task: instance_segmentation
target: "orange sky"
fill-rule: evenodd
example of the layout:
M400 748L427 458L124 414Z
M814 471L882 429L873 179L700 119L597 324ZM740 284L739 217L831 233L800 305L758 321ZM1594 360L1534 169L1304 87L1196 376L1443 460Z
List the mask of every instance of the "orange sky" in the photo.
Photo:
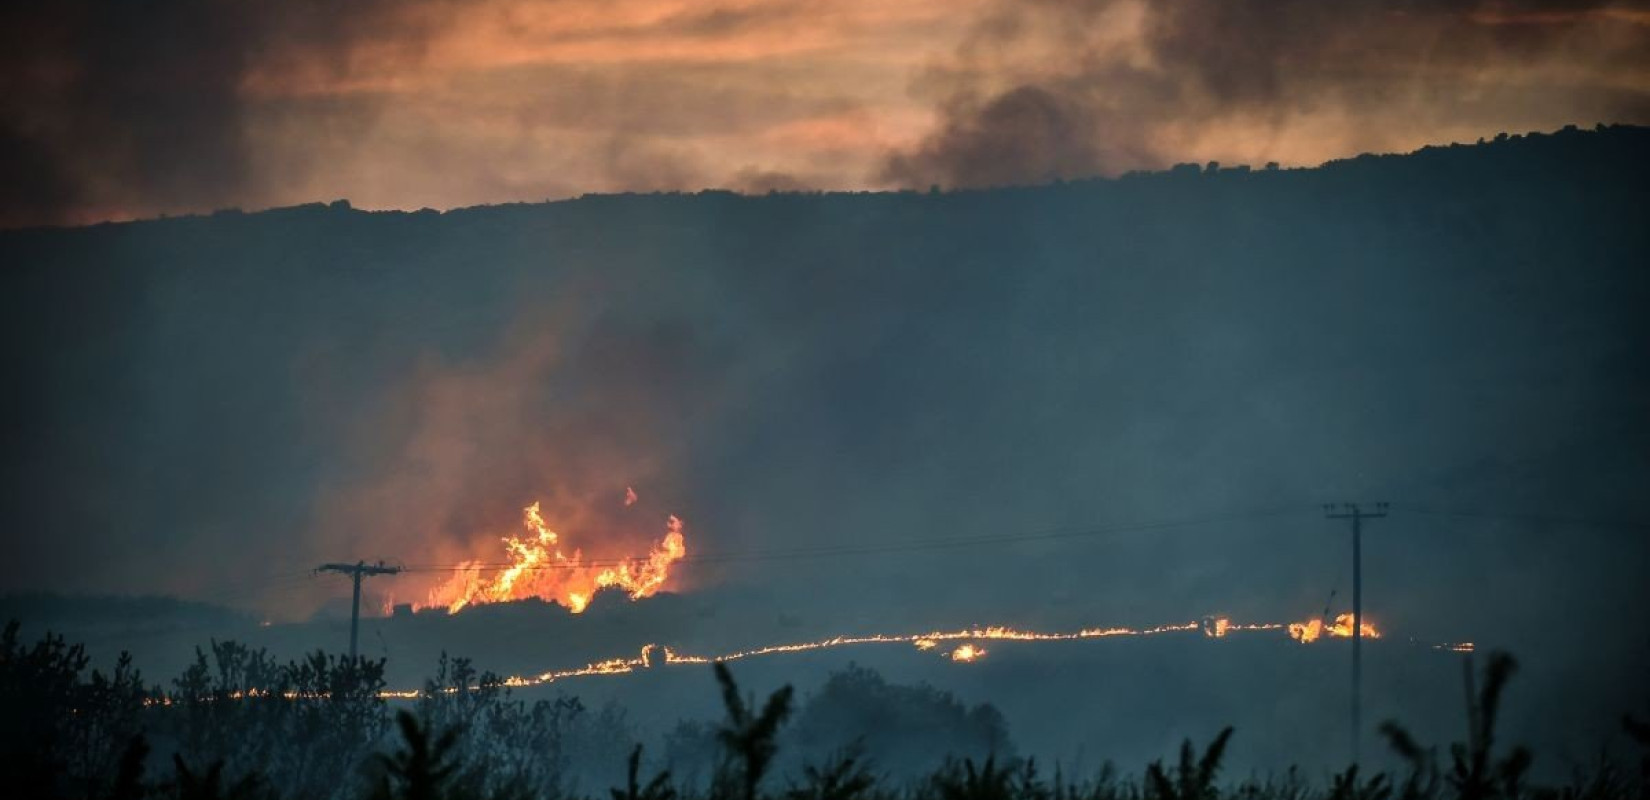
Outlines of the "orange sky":
M866 0L428 0L354 3L344 17L319 0L300 0L256 13L217 0L173 0L143 19L101 19L111 3L77 0L77 12L6 11L11 34L3 110L14 163L0 225L91 221L236 206L251 209L344 197L367 208L452 207L619 191L724 187L746 191L991 185L1101 175L1188 161L1306 165L1341 156L1595 122L1650 122L1650 18L1643 3L1351 0L1347 3L1173 0L912 0L900 4Z

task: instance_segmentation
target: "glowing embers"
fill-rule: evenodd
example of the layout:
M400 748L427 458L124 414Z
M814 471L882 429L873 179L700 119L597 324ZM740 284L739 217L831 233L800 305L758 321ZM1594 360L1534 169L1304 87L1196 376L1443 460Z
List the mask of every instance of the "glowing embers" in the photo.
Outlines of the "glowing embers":
M1065 642L1117 637L1143 637L1201 632L1210 638L1225 638L1237 632L1276 632L1296 627L1285 623L1237 623L1225 618L1210 617L1200 621L1144 628L1096 627L1067 632L1038 632L1001 626L981 627L913 634L877 633L771 645L714 655L694 655L679 653L670 647L653 644L644 645L637 657L609 659L577 668L543 673L532 677L512 677L506 682L512 686L535 686L575 677L626 674L656 667L731 661L782 654L818 651L842 647L882 644L908 644L920 651L940 654L945 660L956 663L972 663L986 656L989 651L979 643L985 641L1028 642ZM1366 636L1373 636L1373 627L1365 623ZM941 643L956 643L948 649L941 649ZM1346 631L1350 632L1350 614L1347 618ZM1350 634L1330 633L1335 636Z
M668 516L665 535L643 556L587 562L577 548L568 556L561 548L560 535L549 528L541 513L538 502L523 509L525 535L504 537L502 541L509 559L507 564L490 564L477 560L460 563L453 576L431 591L426 602L414 605L418 609L440 607L453 614L467 606L535 598L561 604L576 614L584 611L597 591L610 588L621 590L633 600L650 596L663 587L670 577L671 566L687 554L682 521L673 515ZM626 506L634 504L634 492L627 489Z
M1201 632L1208 638L1224 639L1237 632L1274 632L1286 630L1296 641L1311 642L1323 636L1348 637L1351 630L1350 614L1343 614L1329 627L1320 621L1300 623L1236 623L1221 617L1209 617L1199 621L1146 628L1098 627L1069 632L1038 632L999 626L910 634L877 633L773 645L715 655L681 654L669 646L646 644L634 658L613 658L574 668L550 671L531 676L513 675L501 681L507 687L533 687L571 678L622 675L674 665L699 664L862 645L883 644L910 645L921 651L937 653L953 663L973 663L988 654L980 641L1039 642L1061 642L1118 637L1140 637ZM1434 650L1450 652L1472 652L1472 642L1447 642L1429 646ZM385 690L378 695L387 699L415 699L424 695L423 690ZM1365 636L1378 639L1380 635L1373 626L1365 622ZM170 704L170 698L152 700L156 704ZM941 649L941 643L956 643L951 649ZM298 694L287 694L288 699L298 699ZM450 687L441 691L458 691Z

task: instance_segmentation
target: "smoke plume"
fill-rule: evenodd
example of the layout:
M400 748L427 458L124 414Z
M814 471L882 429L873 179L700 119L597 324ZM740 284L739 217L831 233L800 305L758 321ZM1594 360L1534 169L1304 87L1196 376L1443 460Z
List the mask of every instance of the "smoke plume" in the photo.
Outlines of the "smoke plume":
M1650 63L1650 13L1642 3L1474 2L1425 3L1408 0L1359 0L1349 3L1169 0L1092 0L1085 2L1002 2L987 9L955 52L926 69L913 89L932 103L939 122L920 142L887 154L878 177L900 185L973 187L1034 183L1163 167L1192 153L1259 162L1306 151L1333 155L1404 148L1420 128L1463 136L1539 124L1555 113L1572 123L1646 119L1650 103L1643 78Z

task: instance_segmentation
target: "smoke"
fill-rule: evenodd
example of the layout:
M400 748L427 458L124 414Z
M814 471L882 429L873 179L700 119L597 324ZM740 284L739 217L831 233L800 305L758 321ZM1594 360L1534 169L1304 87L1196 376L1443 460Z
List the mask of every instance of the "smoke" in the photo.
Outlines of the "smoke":
M1108 121L1097 107L1044 86L1023 85L984 100L973 96L951 98L946 102L944 125L913 152L893 154L885 169L885 177L901 184L919 184L926 178L954 186L985 186L1045 182L1070 175L1092 175L1114 160L1104 157L1100 143L1091 132L1107 127Z
M668 321L624 322L567 301L523 312L494 343L462 355L425 354L412 369L375 390L348 399L357 409L339 429L344 468L318 491L313 522L300 549L308 553L339 552L351 558L388 557L412 566L507 559L499 537L521 534L522 507L536 502L567 555L595 559L642 557L661 539L683 493L664 466L680 460L682 415L704 404L689 373L697 367L692 334ZM397 601L423 601L427 592L451 573L403 575L391 588ZM315 426L337 425L336 387L317 386L312 413Z
M1422 138L1549 126L1555 123L1650 119L1650 98L1641 79L1650 64L1650 15L1641 2L1607 3L1369 0L1347 3L1169 0L1092 0L1085 2L1004 2L988 7L956 50L925 70L912 89L933 106L938 122L918 143L886 153L878 177L898 185L975 187L1033 183L1163 167L1191 153L1252 162L1416 147Z
M1645 88L1650 17L1645 0L1612 3L1362 0L1347 3L1102 0L989 2L971 19L947 2L908 3L897 15L870 1L822 4L807 0L685 8L657 1L526 0L242 3L225 0L167 0L143 4L73 0L55 4L12 4L0 13L0 225L69 224L236 206L256 208L345 196L366 207L447 207L605 192L729 187L746 191L996 185L1114 173L1186 160L1309 163L1369 150L1402 151L1433 142L1580 123L1650 120Z
M167 0L137 4L112 0L70 0L60 3L8 4L0 14L0 178L0 222L11 225L75 222L161 211L223 207L244 202L256 177L245 124L248 105L263 83L349 78L359 62L370 60L376 67L419 60L427 36L448 14L443 3L360 2L341 5L322 2L245 3L228 0Z

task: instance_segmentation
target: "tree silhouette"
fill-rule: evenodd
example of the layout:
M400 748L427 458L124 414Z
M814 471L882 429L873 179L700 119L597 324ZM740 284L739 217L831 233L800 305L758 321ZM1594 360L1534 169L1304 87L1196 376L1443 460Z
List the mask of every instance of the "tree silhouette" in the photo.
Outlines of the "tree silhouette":
M720 686L727 717L717 736L729 759L737 769L737 774L730 777L739 796L745 800L755 800L759 784L768 770L777 751L777 736L779 729L792 710L793 687L787 685L772 693L759 713L753 713L754 702L749 704L740 696L739 688L725 664L718 662L713 665L716 678Z
M460 738L460 729L450 727L432 739L431 732L411 713L402 709L396 716L396 724L402 735L403 747L393 753L377 755L376 759L383 772L374 793L375 800L443 800L449 797L450 784L463 765L453 758L453 752Z

